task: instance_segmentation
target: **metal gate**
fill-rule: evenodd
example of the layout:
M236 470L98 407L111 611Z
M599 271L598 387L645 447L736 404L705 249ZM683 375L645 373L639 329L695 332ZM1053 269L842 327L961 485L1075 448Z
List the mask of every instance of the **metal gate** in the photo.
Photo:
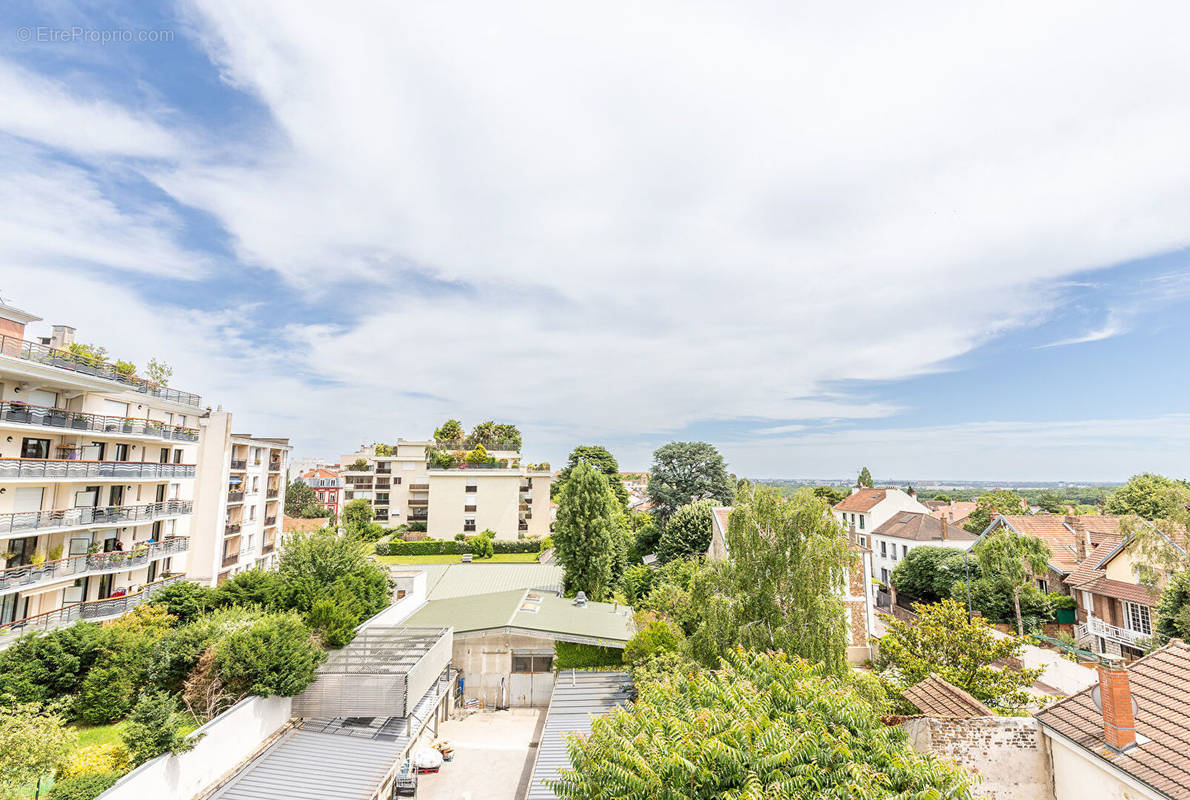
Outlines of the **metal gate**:
M553 690L554 678L554 672L536 672L532 673L514 673L510 675L510 683L509 704L513 707L548 707Z

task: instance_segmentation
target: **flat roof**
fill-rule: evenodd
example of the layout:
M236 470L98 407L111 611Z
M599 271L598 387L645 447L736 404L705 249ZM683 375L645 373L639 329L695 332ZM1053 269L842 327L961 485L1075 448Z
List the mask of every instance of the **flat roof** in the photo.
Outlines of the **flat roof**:
M559 672L556 678L529 785L526 800L557 800L557 795L544 781L556 779L560 769L572 767L565 737L572 734L590 734L593 718L605 714L618 706L627 705L631 698L631 677L625 672L570 671Z
M557 593L561 592L564 571L561 566L529 563L393 565L395 570L404 571L415 569L425 572L427 577L426 591L428 600L433 600L521 589L536 589Z
M589 602L584 606L577 606L573 599L559 597L554 593L535 590L515 589L507 591L430 600L405 622L410 626L453 627L456 635L487 630L514 628L558 637L605 641L609 644L626 643L634 634L631 607L617 604Z

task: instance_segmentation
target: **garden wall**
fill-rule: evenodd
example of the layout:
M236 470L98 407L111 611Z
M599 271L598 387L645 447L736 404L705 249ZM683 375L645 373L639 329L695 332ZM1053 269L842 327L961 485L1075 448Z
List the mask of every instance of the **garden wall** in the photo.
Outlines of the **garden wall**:
M951 718L913 717L901 724L909 735L911 744L920 752L933 754L956 763L981 779L972 792L974 796L994 800L1054 800L1051 762L1036 721L1031 717L1007 717Z

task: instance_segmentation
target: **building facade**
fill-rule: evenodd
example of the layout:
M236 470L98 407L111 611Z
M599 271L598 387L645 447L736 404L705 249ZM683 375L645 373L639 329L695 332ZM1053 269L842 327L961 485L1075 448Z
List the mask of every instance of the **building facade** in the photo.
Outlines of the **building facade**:
M549 505L551 474L548 464L524 464L517 449L489 449L487 462L469 463L458 458L452 467L430 462L434 451L462 453L462 449L430 441L398 441L396 445L384 447L380 456L375 445L341 457L344 505L356 499L365 499L372 505L377 523L392 528L406 523L415 529L423 527L430 538L450 539L459 533L472 534L491 529L499 539L539 538L549 535Z
M332 512L332 517L338 519L342 504L343 482L338 470L334 470L324 467L320 467L302 473L295 481L300 482L310 487L321 504Z
M199 479L196 491L195 535L189 577L201 583L217 584L238 573L253 568L270 568L275 565L280 538L285 496L285 477L291 447L285 438L262 438L232 432L232 414L216 410L202 420L203 434L199 457Z
M877 528L898 512L907 511L922 513L929 513L929 509L918 501L915 496L896 488L869 489L855 487L849 496L833 506L832 510L836 518L848 529L853 528L861 536L865 537L873 530Z
M961 551L969 550L978 539L977 535L971 533L960 527L950 525L948 521L922 512L902 511L896 513L876 528L865 534L856 533L861 544L866 545L872 552L871 574L885 585L889 585L891 574L898 564L914 549L921 546L945 547Z
M36 342L25 338L25 325L40 318L6 305L0 305L0 534L5 562L0 574L0 637L53 628L81 619L101 619L121 614L165 585L181 578L187 569L202 410L199 396L141 379L124 365L104 363L71 350L75 329L56 324L52 336Z

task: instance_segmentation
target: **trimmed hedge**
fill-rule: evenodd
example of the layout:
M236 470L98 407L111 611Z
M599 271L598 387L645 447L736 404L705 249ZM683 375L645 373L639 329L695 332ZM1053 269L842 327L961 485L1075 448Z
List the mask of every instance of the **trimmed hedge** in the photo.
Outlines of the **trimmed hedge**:
M439 540L426 539L421 541L411 542L396 540L383 543L378 542L376 548L377 555L448 555L473 553L473 544L469 541ZM537 553L542 551L542 539L526 539L524 540L492 540L493 549L495 554L512 553Z
M562 642L555 642L555 657L553 666L555 670L576 669L590 669L622 667L624 649L585 644Z

